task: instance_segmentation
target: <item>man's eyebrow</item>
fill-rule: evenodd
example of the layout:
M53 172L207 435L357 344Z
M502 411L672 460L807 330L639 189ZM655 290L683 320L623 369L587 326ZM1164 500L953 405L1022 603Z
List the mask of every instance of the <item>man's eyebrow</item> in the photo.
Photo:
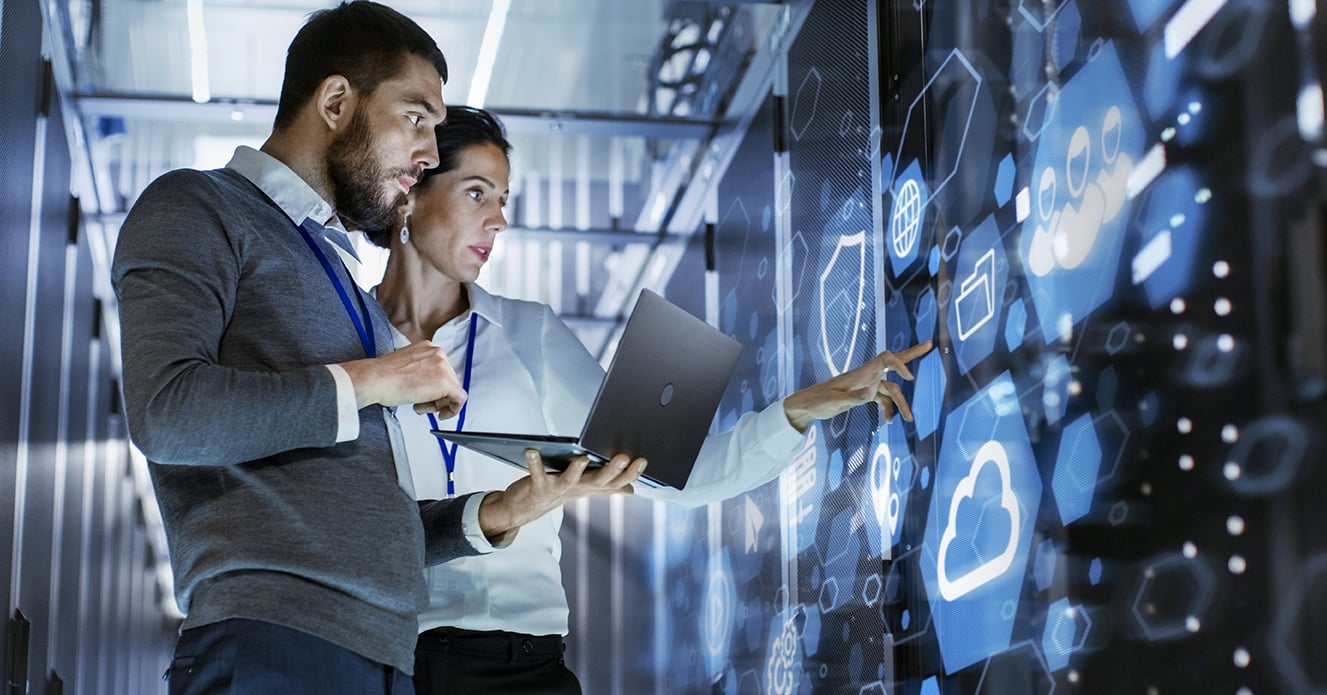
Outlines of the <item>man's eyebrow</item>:
M428 99L420 95L407 95L405 100L407 104L418 106L425 111L432 117L439 117L441 113Z

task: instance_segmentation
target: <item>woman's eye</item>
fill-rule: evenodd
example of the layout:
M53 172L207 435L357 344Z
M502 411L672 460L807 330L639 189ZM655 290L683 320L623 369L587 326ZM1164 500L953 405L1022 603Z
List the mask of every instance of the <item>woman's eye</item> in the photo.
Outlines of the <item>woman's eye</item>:
M467 194L472 200L479 201L482 199L482 192L477 189L471 189L467 191Z

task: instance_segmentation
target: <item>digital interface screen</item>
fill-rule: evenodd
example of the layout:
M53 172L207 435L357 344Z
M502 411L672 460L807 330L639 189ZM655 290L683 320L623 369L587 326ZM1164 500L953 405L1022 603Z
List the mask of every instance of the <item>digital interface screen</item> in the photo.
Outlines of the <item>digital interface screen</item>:
M787 51L786 83L758 114L719 187L713 245L719 327L748 346L715 423L721 429L792 390L841 374L876 354L933 339L936 349L911 365L916 381L900 381L916 421L886 423L873 405L818 423L781 480L706 509L658 511L656 542L642 557L658 579L653 651L640 663L660 692L799 693L1327 692L1327 519L1318 500L1327 480L1317 456L1327 424L1327 294L1324 290L1322 24L1312 0L1009 0L816 2ZM670 287L691 293L704 276L680 268ZM871 17L867 31L850 31L845 17Z

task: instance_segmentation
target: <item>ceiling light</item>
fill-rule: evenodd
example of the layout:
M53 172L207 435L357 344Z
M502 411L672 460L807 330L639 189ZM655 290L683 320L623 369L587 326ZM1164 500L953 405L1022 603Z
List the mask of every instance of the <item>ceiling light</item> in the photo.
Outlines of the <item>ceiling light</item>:
M466 104L476 108L483 108L489 86L496 58L498 46L504 29L510 5L510 0L494 0L483 36L473 80Z
M192 90L192 100L198 103L206 103L211 97L208 73L208 62L206 33L204 24L202 0L187 0L187 17L190 43Z

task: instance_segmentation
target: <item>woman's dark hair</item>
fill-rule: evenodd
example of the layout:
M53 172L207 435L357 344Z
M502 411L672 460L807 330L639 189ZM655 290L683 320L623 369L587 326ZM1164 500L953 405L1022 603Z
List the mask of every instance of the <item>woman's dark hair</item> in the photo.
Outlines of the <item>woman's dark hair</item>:
M445 122L435 127L435 134L439 157L439 166L423 171L416 186L417 190L425 187L434 176L454 170L460 165L461 153L469 147L485 144L491 144L499 148L505 156L509 158L512 147L506 136L505 129L496 116L486 110L460 105L449 105L446 109ZM384 248L389 248L391 235L397 230L369 230L366 234L372 243Z
M390 79L400 71L407 54L418 55L432 64L444 83L448 76L445 58L433 38L412 20L393 9L370 0L353 0L332 8L313 12L289 46L274 128L278 130L293 123L299 110L312 96L323 80L332 75L343 75L361 95L370 96L381 83Z

